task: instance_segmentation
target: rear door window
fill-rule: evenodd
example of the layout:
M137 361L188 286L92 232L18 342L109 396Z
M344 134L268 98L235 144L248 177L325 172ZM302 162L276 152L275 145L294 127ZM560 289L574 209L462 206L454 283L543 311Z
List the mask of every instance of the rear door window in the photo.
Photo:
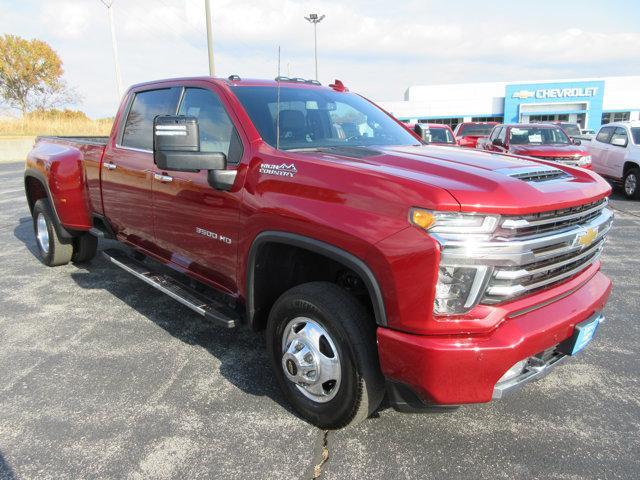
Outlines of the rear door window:
M146 150L152 150L153 146L153 122L155 117L159 115L170 115L175 113L180 92L180 88L169 88L144 91L136 93L130 108L123 131L121 146Z

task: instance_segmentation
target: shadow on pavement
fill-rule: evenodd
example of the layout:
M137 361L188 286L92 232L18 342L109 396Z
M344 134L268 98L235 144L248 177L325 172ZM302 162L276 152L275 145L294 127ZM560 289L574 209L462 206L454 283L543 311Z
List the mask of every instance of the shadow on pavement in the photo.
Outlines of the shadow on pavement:
M0 480L18 480L11 468L6 461L1 451L0 452Z
M220 373L223 377L246 393L256 396L267 396L279 404L289 412L297 416L280 392L267 355L263 336L244 327L229 330L210 323L197 314L108 262L103 258L100 251L90 263L77 264L78 269L69 274L78 286L86 290L106 290L140 314L147 318L176 338L187 344L201 346L220 361ZM21 222L14 230L15 237L25 244L34 257L39 256L30 222ZM100 240L99 249L117 247L119 242Z

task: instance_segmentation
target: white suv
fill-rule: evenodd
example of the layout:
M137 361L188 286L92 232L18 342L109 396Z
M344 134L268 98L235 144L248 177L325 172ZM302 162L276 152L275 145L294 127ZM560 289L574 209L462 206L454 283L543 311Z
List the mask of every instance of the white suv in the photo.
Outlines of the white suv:
M592 167L594 171L616 183L622 183L624 193L627 198L640 199L640 120L631 122L614 122L602 126L593 140L585 145L592 157Z

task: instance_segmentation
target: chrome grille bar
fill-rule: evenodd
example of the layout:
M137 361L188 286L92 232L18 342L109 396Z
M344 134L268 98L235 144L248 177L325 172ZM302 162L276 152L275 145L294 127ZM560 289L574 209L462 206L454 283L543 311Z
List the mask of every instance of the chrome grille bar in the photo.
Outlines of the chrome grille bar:
M485 266L489 268L480 303L495 304L550 287L583 271L598 261L613 220L613 213L607 206L607 199L600 201L554 211L516 217L503 216L499 229L491 236L475 236L467 234L433 235L441 246L441 265L454 266Z

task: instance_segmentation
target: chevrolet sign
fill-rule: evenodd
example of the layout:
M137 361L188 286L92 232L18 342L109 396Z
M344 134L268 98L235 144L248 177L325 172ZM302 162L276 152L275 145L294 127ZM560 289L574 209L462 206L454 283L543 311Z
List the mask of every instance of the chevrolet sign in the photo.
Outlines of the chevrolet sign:
M562 98L589 97L596 96L599 87L570 87L568 88L555 88L532 90L520 90L516 91L512 94L512 98L517 98L522 100L535 97L537 99Z

